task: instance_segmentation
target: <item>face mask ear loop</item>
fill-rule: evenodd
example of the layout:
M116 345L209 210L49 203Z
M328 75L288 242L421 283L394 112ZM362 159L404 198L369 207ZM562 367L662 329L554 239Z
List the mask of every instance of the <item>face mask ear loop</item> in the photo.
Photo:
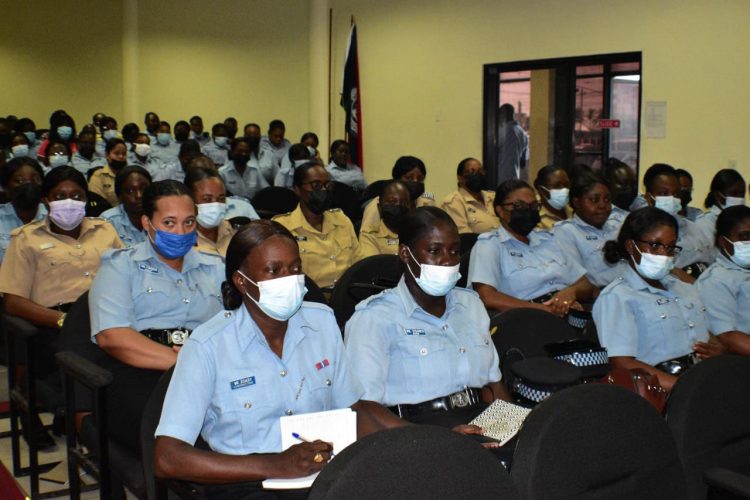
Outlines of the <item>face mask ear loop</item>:
M421 265L416 259L411 250L409 246L405 246L409 252L411 259L419 266L421 271ZM418 279L413 272L410 267L408 263L406 264L407 268L412 276L415 280L415 281Z

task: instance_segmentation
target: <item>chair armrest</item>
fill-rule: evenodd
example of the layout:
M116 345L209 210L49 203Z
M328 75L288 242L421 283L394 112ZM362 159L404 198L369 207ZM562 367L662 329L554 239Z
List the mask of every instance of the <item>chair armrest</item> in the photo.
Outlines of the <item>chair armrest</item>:
M708 485L710 489L714 489L730 493L739 498L750 498L750 476L744 475L722 467L713 467L704 471L703 478Z
M16 316L5 313L1 313L0 318L4 329L8 334L25 339L30 339L40 334L42 330L27 320Z
M63 351L55 354L55 356L60 367L64 374L71 377L78 382L91 389L103 388L111 384L113 377L110 371L100 367L72 351Z

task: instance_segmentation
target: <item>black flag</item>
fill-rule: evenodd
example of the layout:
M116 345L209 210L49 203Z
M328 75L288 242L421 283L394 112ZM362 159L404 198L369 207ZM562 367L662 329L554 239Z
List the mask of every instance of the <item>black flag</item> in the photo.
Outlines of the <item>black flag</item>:
M351 162L363 169L362 135L361 92L360 93L358 58L356 25L353 24L351 30L347 46L343 75L343 79L341 99L341 105L345 110L346 114L345 129L345 135L350 147Z

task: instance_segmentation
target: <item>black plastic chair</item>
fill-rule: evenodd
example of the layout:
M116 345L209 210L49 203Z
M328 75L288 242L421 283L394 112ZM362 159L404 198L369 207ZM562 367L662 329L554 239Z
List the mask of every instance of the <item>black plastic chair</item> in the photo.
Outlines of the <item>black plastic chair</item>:
M309 500L332 499L376 499L445 498L490 499L514 499L518 497L507 473L496 458L475 441L445 428L425 425L395 428L375 433L352 444L335 457L321 472L312 486L309 496Z
M371 183L363 190L360 199L360 206L363 211L365 207L372 199L380 196L386 184L392 181L387 179L385 180L378 180Z
M680 376L667 401L666 412L666 421L676 440L678 451L685 468L690 498L699 499L710 498L750 498L750 405L750 358L733 355L726 355L702 361Z
M334 182L333 195L333 207L341 209L348 218L353 222L361 220L363 211L360 205L360 194L350 186L340 182Z
M251 220L249 217L241 216L237 216L232 218L228 219L233 229L238 229L243 226L251 222Z
M461 254L462 256L468 253L470 253L478 238L479 234L475 233L463 233L459 234L461 250Z
M462 253L460 258L459 267L459 271L461 276L456 285L460 287L466 287L468 282L468 276L470 260L471 252Z
M85 212L86 216L91 217L98 217L105 211L113 207L106 201L107 200L98 194L88 191L87 194L87 200Z
M500 359L500 364L503 375L503 380L508 389L512 390L514 377L511 368L514 362L531 357L549 357L544 345L571 339L579 338L577 332L564 320L548 312L530 308L518 308L497 314L491 318L490 327L493 332L492 338Z
M347 269L336 283L331 296L330 304L334 311L338 325L342 329L354 312L355 306L361 301L372 295L396 286L402 274L401 260L395 255L374 255L361 260Z
M299 200L295 193L290 189L278 186L271 186L262 189L256 193L252 200L252 204L258 214L265 219L269 219L273 216L293 211L296 207Z
M530 500L554 498L567 499L684 499L687 495L683 471L672 436L665 422L649 403L638 395L619 387L599 384L586 384L565 389L552 395L533 409L526 419L519 433L511 471L511 478L521 498Z

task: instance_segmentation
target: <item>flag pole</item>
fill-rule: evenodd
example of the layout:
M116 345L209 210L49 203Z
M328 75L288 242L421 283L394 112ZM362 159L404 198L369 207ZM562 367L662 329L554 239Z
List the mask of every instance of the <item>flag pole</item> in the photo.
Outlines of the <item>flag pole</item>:
M328 93L327 97L328 103L328 131L327 136L328 144L326 151L330 150L331 139L332 135L332 61L332 8L329 8L328 31Z

